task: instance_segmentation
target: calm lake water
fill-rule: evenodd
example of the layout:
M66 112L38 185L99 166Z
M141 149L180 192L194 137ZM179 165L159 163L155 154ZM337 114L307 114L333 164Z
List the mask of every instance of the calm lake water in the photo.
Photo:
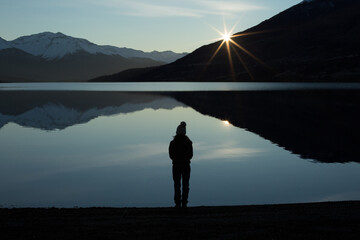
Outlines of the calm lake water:
M358 156L358 137L359 84L233 84L187 83L165 84L160 83L114 84L58 84L0 84L0 206L5 207L162 207L173 206L173 185L171 173L171 161L168 156L168 146L180 121L187 121L187 132L194 145L194 155L190 183L189 206L263 204L350 200L360 200L360 168Z

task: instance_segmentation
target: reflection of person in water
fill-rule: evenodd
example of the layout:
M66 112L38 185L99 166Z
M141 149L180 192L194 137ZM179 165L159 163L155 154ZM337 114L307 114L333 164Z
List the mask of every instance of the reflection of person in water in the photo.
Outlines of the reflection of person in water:
M186 135L186 122L181 122L176 131L176 135L170 143L169 148L169 154L173 164L172 170L174 183L174 200L177 207L181 207L186 208L187 206L189 189L190 169L190 161L193 156L193 151L192 142ZM182 195L181 192L181 179L182 181Z

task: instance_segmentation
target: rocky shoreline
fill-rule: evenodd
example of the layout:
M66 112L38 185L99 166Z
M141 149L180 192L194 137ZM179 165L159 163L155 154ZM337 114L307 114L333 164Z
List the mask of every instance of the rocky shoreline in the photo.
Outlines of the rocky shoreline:
M74 208L70 209L52 208L24 208L0 209L0 239L360 239L360 201L350 201L348 202L335 202L292 204L270 205L236 206L202 207L192 207L185 209L163 208Z

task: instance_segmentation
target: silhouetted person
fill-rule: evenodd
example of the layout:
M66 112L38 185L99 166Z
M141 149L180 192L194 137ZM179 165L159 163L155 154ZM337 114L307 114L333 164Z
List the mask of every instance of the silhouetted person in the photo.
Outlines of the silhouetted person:
M172 160L173 165L172 169L174 184L174 200L177 208L182 206L183 208L187 207L188 200L189 186L190 172L191 170L190 165L190 161L193 156L193 151L192 142L186 135L186 122L181 122L176 131L176 135L170 143L169 148L169 155ZM181 192L181 179L182 181L182 195Z

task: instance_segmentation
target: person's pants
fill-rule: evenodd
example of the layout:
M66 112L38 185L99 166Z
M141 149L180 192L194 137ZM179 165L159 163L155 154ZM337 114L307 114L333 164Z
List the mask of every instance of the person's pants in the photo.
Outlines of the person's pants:
M184 205L186 205L188 201L189 188L190 170L191 172L190 164L180 165L176 165L174 164L172 169L174 184L174 200L176 205L180 205L181 202ZM182 195L181 192L181 180L182 182Z

